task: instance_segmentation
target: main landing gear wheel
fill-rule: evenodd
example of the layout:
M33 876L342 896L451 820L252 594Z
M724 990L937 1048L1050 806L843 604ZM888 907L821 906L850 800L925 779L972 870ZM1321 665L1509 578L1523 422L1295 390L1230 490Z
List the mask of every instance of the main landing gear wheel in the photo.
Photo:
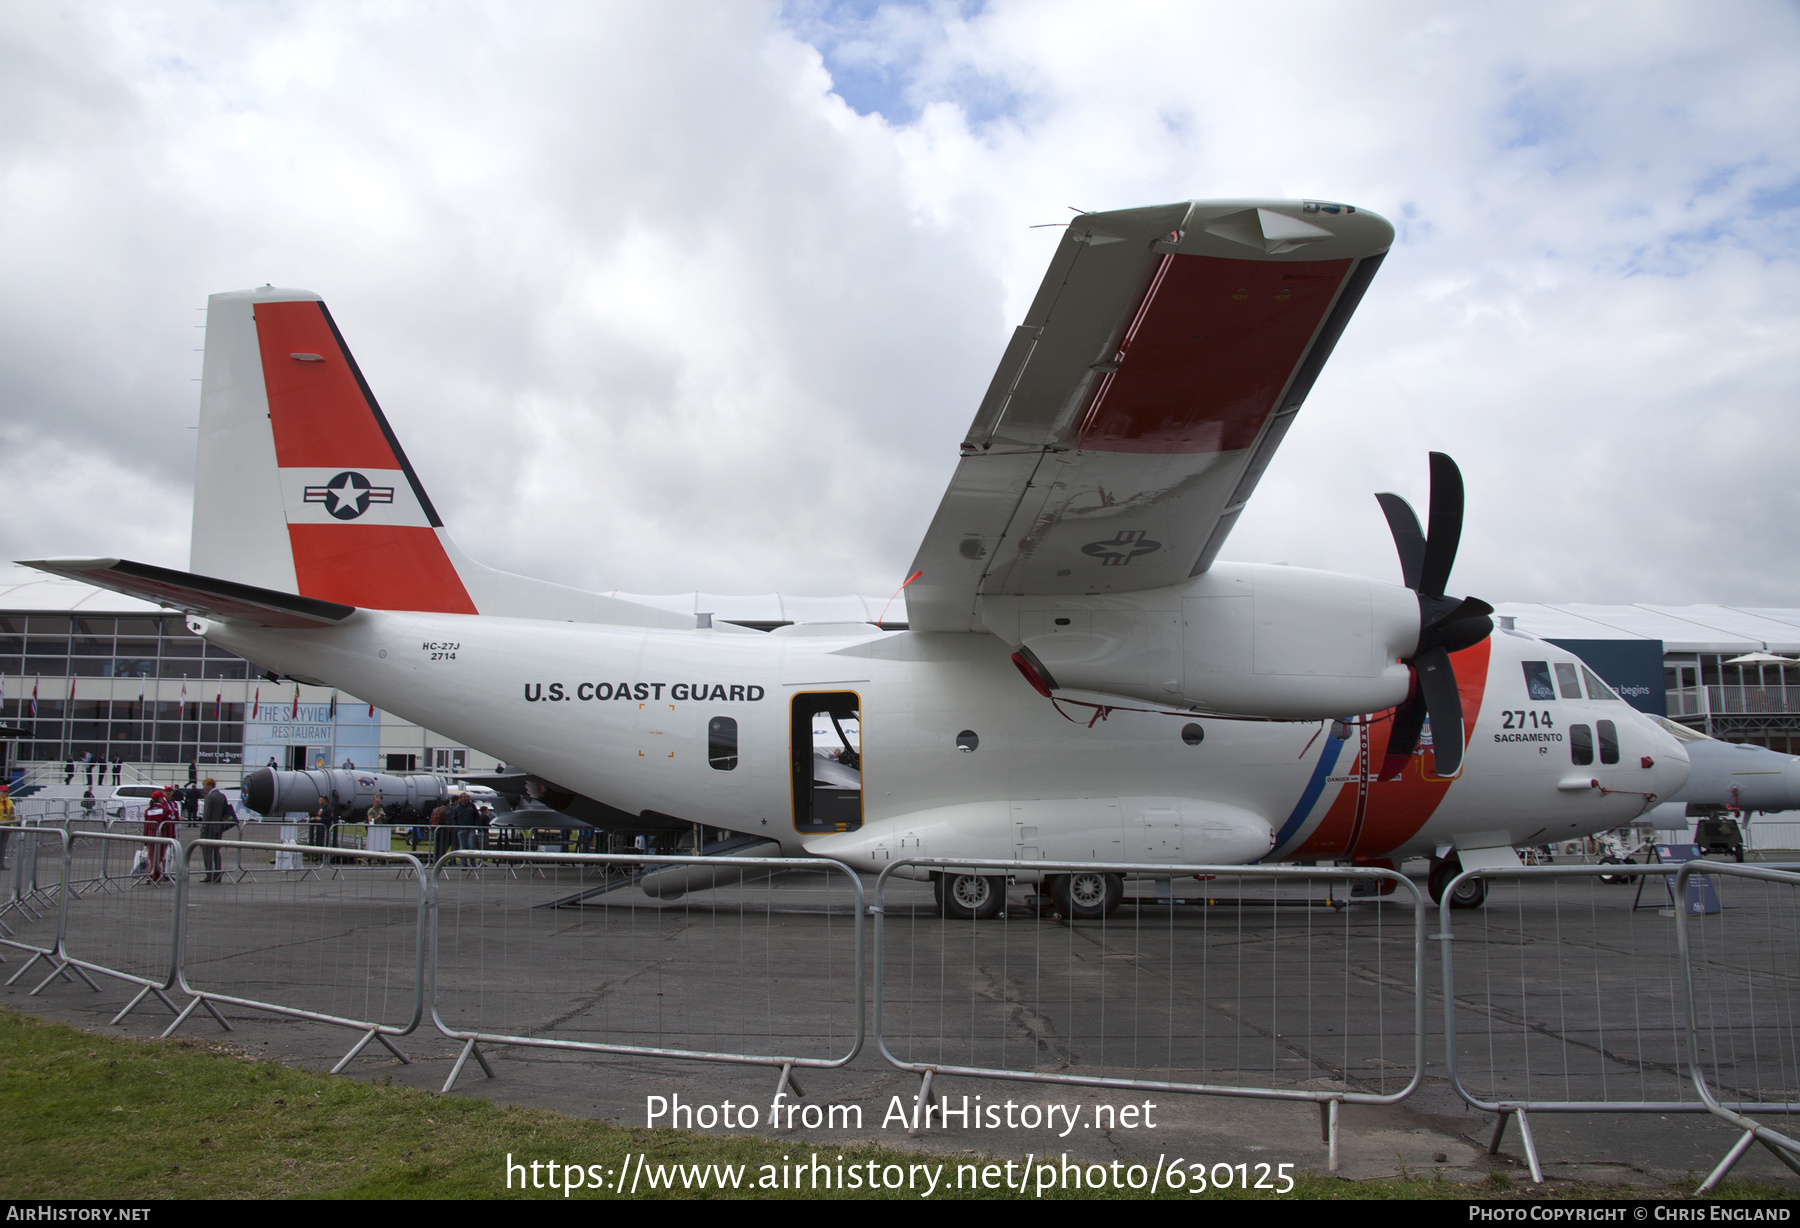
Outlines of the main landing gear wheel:
M939 874L934 876L934 889L941 913L946 919L967 920L991 919L1000 915L1005 905L1006 881L1004 876L987 876L963 874Z
M1454 856L1442 859L1434 859L1428 878L1428 892L1434 904L1441 903L1445 889L1449 882L1462 872L1460 861ZM1471 878L1459 884L1451 901L1452 909L1469 909L1481 907L1485 901L1487 886L1485 879Z
M1118 874L1086 871L1054 876L1049 885L1049 893L1063 915L1071 919L1098 919L1109 916L1119 907L1124 895L1123 878Z

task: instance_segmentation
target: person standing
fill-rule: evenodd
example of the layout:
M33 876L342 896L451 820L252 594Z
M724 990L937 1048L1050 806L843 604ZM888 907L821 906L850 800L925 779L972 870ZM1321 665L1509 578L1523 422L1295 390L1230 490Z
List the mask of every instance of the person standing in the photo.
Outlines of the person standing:
M122 771L123 765L122 756L115 754L112 759L112 785L117 786L122 785Z
M440 859L450 850L452 829L450 826L449 809L448 805L439 805L432 810L429 821L433 844L433 860Z
M65 785L71 785L75 771L75 760L71 754L65 761Z
M163 790L155 790L152 795L151 804L145 808L143 819L145 836L171 838L175 836L175 823L179 813ZM153 883L163 881L166 876L165 858L167 846L160 843L147 842L149 881Z
M91 788L93 783L94 756L92 751L84 751L81 761L84 769L86 787Z
M333 819L332 809L328 798L320 796L311 817L311 825L307 842L316 848L323 847L326 842L327 830Z
M200 835L203 840L223 840L228 828L235 819L231 805L212 777L208 777L201 784L206 791L200 805L201 828ZM204 871L203 882L214 883L222 881L222 849L208 846L202 848Z
M465 850L479 849L478 833L478 815L470 795L465 792L459 796L452 812L453 816L452 821L456 828L456 847Z
M0 785L0 869L6 869L6 853L8 841L13 827L18 823L15 805L10 795L9 786Z

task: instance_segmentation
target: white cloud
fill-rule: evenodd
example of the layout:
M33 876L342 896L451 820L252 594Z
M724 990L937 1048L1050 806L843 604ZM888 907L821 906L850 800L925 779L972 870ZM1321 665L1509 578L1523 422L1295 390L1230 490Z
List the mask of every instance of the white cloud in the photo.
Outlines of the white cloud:
M1036 288L1066 207L1111 208L1198 195L1312 195L1353 201L1391 216L1403 235L1226 553L1394 575L1393 551L1370 491L1394 488L1422 501L1428 448L1454 453L1470 480L1470 523L1456 582L1493 600L1715 600L1799 606L1791 488L1798 319L1795 12L1780 5L1301 8L1034 4L880 7L868 21L834 6L329 6L11 7L0 19L0 212L0 405L12 465L68 476L31 482L35 512L0 522L9 558L90 550L182 566L203 296L269 280L322 292L446 519L470 554L497 565L602 589L885 593L903 576L1006 335Z

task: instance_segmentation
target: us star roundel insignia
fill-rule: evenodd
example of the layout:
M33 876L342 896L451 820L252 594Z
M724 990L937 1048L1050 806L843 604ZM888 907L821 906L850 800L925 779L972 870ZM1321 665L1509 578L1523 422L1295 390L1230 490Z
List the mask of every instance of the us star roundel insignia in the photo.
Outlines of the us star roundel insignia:
M327 512L339 520L353 520L363 515L372 504L392 504L395 490L392 486L374 487L360 472L346 471L337 475L324 485L304 487L304 500L308 503L323 503Z
M1132 559L1144 556L1161 548L1162 543L1148 539L1144 530L1120 530L1113 540L1089 543L1081 547L1082 553L1100 559L1103 565L1127 565Z

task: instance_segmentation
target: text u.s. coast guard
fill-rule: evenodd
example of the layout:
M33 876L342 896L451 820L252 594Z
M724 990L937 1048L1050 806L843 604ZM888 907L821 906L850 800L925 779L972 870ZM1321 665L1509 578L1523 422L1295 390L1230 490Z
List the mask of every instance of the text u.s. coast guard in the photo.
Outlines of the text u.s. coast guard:
M755 702L764 699L766 688L754 684L635 682L583 682L573 686L560 682L528 682L523 685L524 698L529 702L596 701L632 700L644 701L665 699L676 701Z

